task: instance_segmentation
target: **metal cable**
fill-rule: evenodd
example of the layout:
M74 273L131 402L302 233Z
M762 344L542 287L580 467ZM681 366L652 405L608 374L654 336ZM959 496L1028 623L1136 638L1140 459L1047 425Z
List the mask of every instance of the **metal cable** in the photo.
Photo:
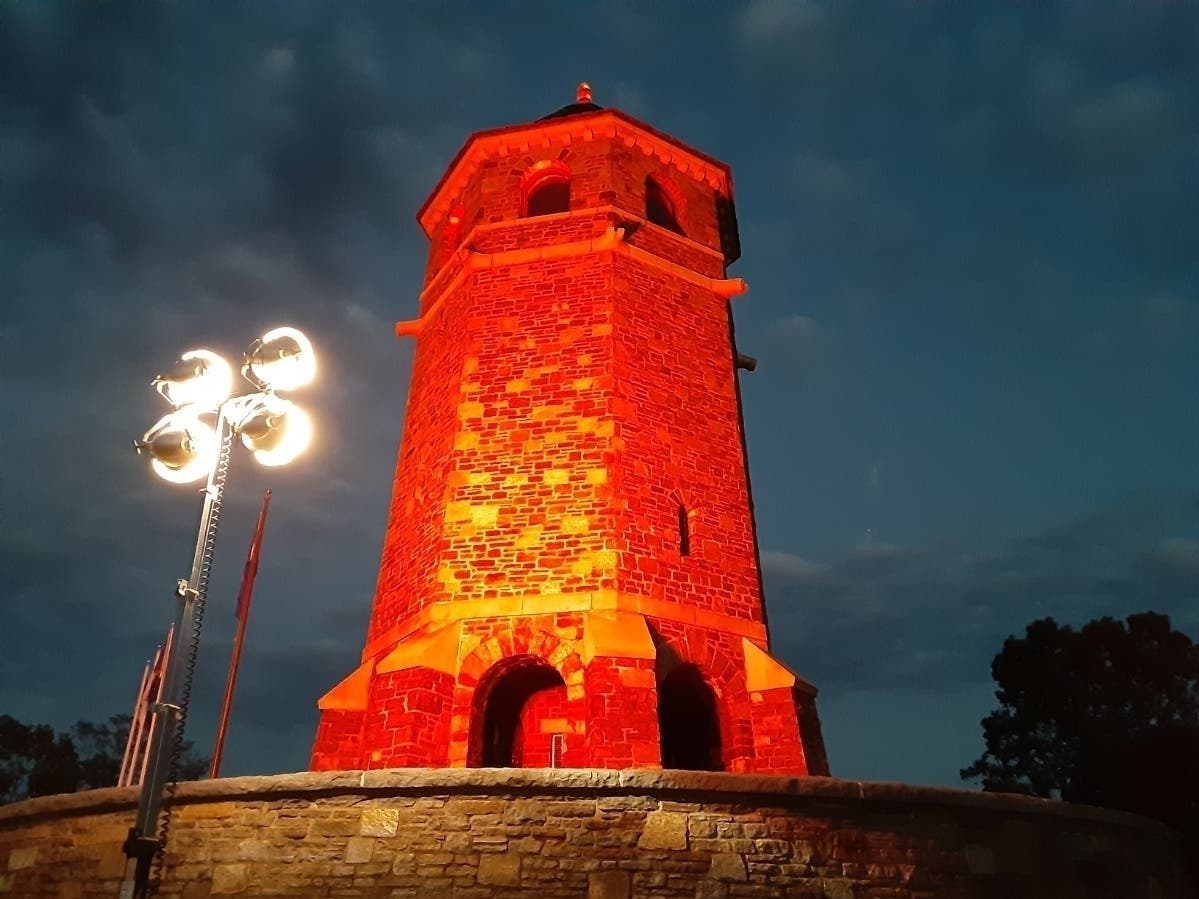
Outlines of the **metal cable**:
M178 784L179 768L185 745L185 730L197 662L200 638L225 485L228 473L234 436L231 429L223 428L219 454L211 484L213 494L207 528L204 535L200 569L197 580L192 623L179 698L179 704L167 782L164 786L164 800L160 814L159 847L154 859L147 897L156 896L164 873L164 857L170 828L174 797Z

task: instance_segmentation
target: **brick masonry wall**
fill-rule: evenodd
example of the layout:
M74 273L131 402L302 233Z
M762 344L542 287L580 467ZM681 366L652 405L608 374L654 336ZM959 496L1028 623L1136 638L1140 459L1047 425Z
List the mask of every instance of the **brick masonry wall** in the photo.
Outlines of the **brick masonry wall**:
M609 366L607 296L610 291L610 267L588 258L516 266L480 273L471 282L469 358L476 360L471 372L463 378L458 430L449 465L454 474L440 544L441 577L446 598L456 602L535 594L551 596L596 589L613 576L604 553L612 502L606 487L605 446L612 422L606 422Z
M625 500L618 526L627 563L618 574L622 592L662 599L755 622L763 620L752 514L740 428L732 345L726 302L705 289L632 260L615 261L613 327L615 342L615 388L621 450L612 478L612 490ZM690 555L680 555L678 504L686 506L690 533Z
M1176 899L1193 896L1175 835L1162 826L1131 815L1026 798L837 780L637 771L435 771L407 769L230 779L183 785L175 809L160 896L190 899L223 896L345 897L349 899L513 899L535 892L544 899L724 899L783 896L823 899ZM77 899L116 896L124 858L120 847L134 814L135 790L111 789L0 806L0 894L29 899Z
M467 326L468 306L450 299L417 343L409 396L378 580L377 595L368 637L369 641L421 607L427 596L438 593L439 550L445 514L446 492L456 432L463 374L473 364L466 355L468 349Z

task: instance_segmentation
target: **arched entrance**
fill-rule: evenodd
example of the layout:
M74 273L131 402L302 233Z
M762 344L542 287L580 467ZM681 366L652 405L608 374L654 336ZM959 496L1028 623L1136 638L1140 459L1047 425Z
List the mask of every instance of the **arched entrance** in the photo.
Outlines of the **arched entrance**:
M715 694L695 665L684 664L672 669L659 686L659 721L663 768L718 771L723 769L721 739Z
M562 677L552 666L532 656L519 656L497 663L484 677L476 690L472 708L471 738L468 753L468 767L550 767L553 763L555 722L565 720L566 687Z

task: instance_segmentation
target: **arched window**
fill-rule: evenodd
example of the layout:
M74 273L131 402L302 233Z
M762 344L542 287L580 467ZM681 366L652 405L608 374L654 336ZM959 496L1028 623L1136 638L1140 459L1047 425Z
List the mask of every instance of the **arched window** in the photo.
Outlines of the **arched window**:
M723 769L721 738L715 695L696 666L685 663L673 669L659 685L659 720L662 762L664 768L719 771Z
M665 183L651 176L647 176L645 184L646 202L646 220L679 234L684 234L680 223L682 211L680 199L674 195L678 192L670 189Z
M570 172L563 163L555 161L541 165L526 176L522 191L523 198L522 215L528 217L542 216L569 211L570 205Z
M467 762L472 767L548 767L551 763L554 733L543 732L542 721L562 719L565 715L566 688L561 675L547 663L531 656L520 656L497 663L484 677L476 689L472 710L471 734Z

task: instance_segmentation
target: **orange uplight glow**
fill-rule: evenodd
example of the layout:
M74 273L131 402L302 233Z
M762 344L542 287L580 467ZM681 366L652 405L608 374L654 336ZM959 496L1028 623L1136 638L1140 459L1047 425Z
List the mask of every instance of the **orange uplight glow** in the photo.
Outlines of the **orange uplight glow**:
M397 333L418 338L377 591L360 666L324 696L312 763L316 769L465 765L632 767L674 766L801 774L826 772L812 688L768 655L728 303L747 286L724 272L737 247L728 168L617 112L594 108L589 86L580 84L574 107L539 122L471 137L420 214L434 245L417 318L396 324Z

